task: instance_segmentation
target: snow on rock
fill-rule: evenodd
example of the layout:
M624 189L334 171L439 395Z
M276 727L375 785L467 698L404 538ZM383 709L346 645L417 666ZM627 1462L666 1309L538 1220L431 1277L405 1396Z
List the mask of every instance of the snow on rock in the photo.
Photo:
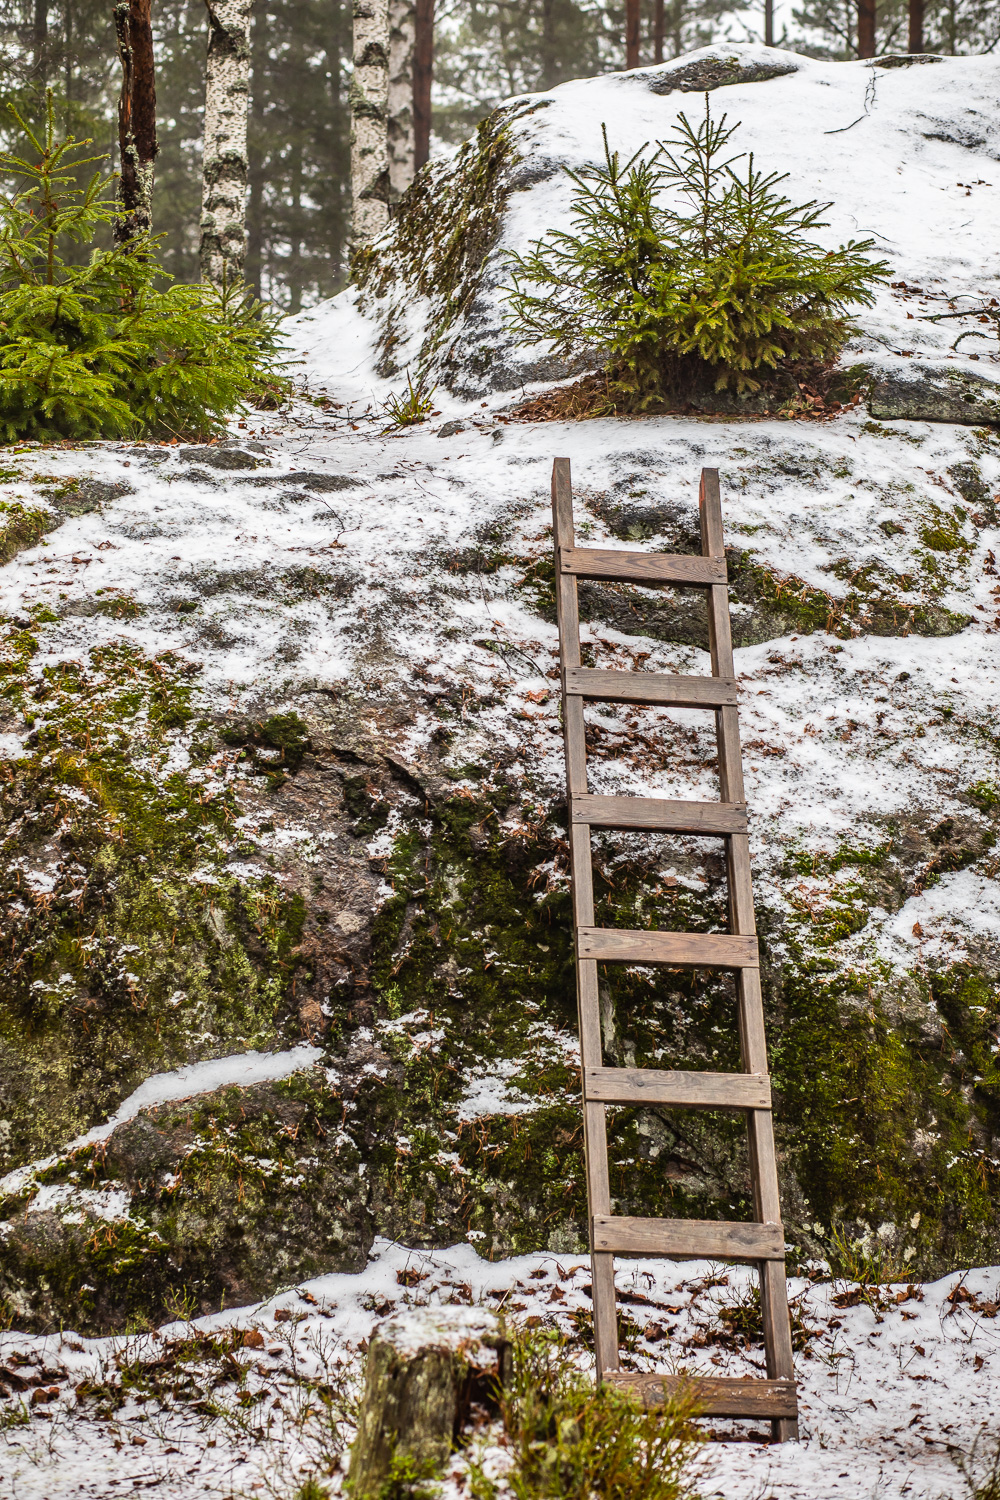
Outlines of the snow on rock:
M547 229L566 227L572 184L563 167L579 170L603 161L602 124L623 159L671 134L679 112L699 118L707 88L714 116L743 124L734 146L754 153L758 166L788 174L784 190L794 202L829 201L828 228L819 232L831 246L869 236L892 266L894 286L883 288L850 352L879 372L885 415L912 414L888 408L903 399L915 355L987 387L996 403L997 372L969 355L988 357L994 337L974 320L922 321L927 316L989 300L996 288L989 250L1000 232L1000 213L993 188L1000 151L995 105L998 63L994 56L827 62L753 44L721 44L702 49L681 60L596 79L583 79L503 105L482 128L479 148L433 168L379 244L361 277L361 303L379 337L380 367L385 375L419 368L468 399L513 390L560 373L544 346L518 350L504 326L505 251L522 252ZM358 331L338 340L332 330L358 327L339 312L358 295L349 293L292 321L293 336L317 382L356 378L365 337ZM425 195L437 205L460 205L470 224L465 243L456 248L444 213L436 241L429 229ZM485 201L479 187L485 173L493 178L491 196ZM971 334L954 353L951 347L959 333ZM963 397L953 395L951 421Z
M185 1100L229 1086L247 1087L255 1084L283 1079L319 1060L323 1056L321 1048L304 1044L280 1053L242 1053L235 1056L187 1065L170 1073L158 1074L145 1080L116 1110L111 1120L86 1132L64 1148L70 1152L107 1140L119 1126L135 1118L141 1112L172 1101ZM19 1168L0 1179L0 1194L22 1192L37 1173L52 1165L58 1158L51 1158ZM31 1202L32 1212L50 1208L60 1200L54 1195L65 1190L51 1187L40 1189ZM127 1204L127 1195L111 1193L108 1202ZM110 1213L102 1212L101 1217L115 1217Z

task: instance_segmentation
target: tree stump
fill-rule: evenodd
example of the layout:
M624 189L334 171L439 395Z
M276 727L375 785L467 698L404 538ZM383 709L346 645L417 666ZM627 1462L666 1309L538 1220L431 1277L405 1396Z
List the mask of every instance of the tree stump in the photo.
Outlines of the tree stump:
M357 1434L351 1453L348 1485L353 1500L373 1500L396 1462L411 1461L414 1472L430 1475L446 1462L473 1402L489 1403L502 1376L506 1347L496 1315L481 1308L448 1307L415 1309L389 1319L375 1329L368 1352L365 1387Z

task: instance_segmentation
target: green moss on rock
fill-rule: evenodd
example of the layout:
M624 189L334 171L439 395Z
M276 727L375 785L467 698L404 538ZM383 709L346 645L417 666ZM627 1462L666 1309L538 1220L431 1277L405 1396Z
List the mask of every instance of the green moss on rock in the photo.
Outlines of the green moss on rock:
M51 511L26 506L20 502L0 502L0 565L6 564L19 552L35 546L47 532L59 525L62 518Z
M226 872L225 862L238 807L223 765L200 766L179 751L196 741L190 667L168 652L153 659L124 642L91 650L85 662L62 662L33 677L29 668L38 643L34 630L6 632L0 692L29 732L26 756L0 765L0 799L5 821L0 897L4 913L0 947L0 1171L21 1164L102 1119L148 1075L203 1057L266 1045L279 1037L297 962L293 955L303 924L302 898L284 891L270 875L243 881Z

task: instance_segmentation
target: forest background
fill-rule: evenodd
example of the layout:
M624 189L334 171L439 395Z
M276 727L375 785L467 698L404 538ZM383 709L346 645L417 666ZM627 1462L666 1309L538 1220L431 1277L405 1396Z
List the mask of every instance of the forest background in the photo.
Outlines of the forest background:
M346 281L351 211L349 96L352 46L351 0L256 0L253 7L246 277L258 295L290 313L335 293ZM480 119L505 97L624 67L625 0L438 0L435 18L432 156L446 154L470 134ZM13 101L28 119L40 119L46 88L53 90L60 124L78 136L90 136L117 166L117 102L121 78L111 0L0 0L0 146L14 134L4 105ZM159 144L154 211L163 267L180 281L198 281L207 23L205 0L154 0L153 16ZM715 41L764 40L764 0L737 6L729 0L664 0L662 52L667 59ZM808 55L838 59L856 56L858 0L804 0L801 6L777 3L774 8L774 43ZM979 53L1000 48L1000 5L994 0L926 0L923 45L926 52ZM876 52L906 51L907 0L885 0L877 9ZM642 0L640 63L654 61L654 0Z

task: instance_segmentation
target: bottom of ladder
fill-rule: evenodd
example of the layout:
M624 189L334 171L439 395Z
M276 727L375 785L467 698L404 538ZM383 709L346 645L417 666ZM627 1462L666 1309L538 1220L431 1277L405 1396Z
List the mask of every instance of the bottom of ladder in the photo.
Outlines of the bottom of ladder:
M621 1389L636 1391L647 1406L657 1405L683 1391L693 1394L702 1415L796 1420L797 1415L796 1381L792 1380L700 1376L695 1373L679 1376L614 1371L603 1374L602 1380Z

